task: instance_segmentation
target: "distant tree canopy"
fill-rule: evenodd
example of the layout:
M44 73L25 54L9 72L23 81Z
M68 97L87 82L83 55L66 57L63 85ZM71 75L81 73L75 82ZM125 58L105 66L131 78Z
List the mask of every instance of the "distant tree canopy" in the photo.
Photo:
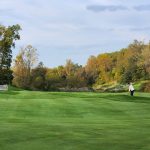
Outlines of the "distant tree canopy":
M12 48L16 47L15 46L15 41L20 39L19 30L21 30L21 27L18 25L9 26L7 27L0 25L0 84L7 84L11 83L12 78L13 78L12 74L12 70L10 69L12 60Z
M116 52L108 53L101 54L97 56L90 56L85 67L74 63L69 58L64 66L60 66L53 68L48 68L44 67L43 63L39 63L38 67L33 67L32 64L36 61L30 61L35 59L37 55L34 50L32 53L29 49L33 49L32 46L25 48L26 52L19 53L15 60L15 64L13 68L14 73L14 77L13 84L16 86L29 89L38 90L57 90L65 88L76 88L91 87L93 86L111 82L125 83L132 82L140 80L145 80L150 79L150 44L145 44L142 42L136 40L126 48L120 50ZM31 57L27 57L25 60L25 56L33 56Z

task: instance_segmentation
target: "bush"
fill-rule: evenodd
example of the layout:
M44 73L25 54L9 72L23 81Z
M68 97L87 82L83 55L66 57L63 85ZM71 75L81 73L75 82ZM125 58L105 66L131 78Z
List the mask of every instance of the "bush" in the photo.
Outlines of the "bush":
M150 82L146 82L148 83L144 83L141 88L141 91L146 92L150 92Z

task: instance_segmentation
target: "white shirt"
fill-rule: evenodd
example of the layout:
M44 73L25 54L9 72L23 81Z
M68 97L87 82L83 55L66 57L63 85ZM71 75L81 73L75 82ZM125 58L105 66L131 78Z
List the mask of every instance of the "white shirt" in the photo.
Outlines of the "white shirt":
M134 89L133 85L129 85L129 91L133 91Z

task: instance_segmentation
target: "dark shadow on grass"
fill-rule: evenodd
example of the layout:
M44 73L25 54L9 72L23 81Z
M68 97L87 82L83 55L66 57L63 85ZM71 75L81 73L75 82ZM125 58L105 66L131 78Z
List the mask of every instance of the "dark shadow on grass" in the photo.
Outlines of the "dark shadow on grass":
M9 86L9 90L7 91L23 91L23 89L15 87L16 86Z
M126 102L141 103L150 103L150 98L146 97L139 96L135 96L131 97L133 96L123 95L114 95L116 96L112 95L114 96L108 95L110 96L103 96L103 98L106 98L104 99L115 101Z
M16 91L0 91L0 95L16 95L20 93Z
M135 96L131 97L130 95L120 94L121 95L116 94L116 95L111 93L105 94L107 93L100 93L97 95L96 93L96 96L93 92L93 95L89 95L84 93L78 93L74 92L76 93L68 92L59 92L61 93L55 92L57 93L53 92L55 93L51 92L53 93L50 92L49 95L59 98L63 97L64 98L81 98L86 100L87 99L91 99L89 100L95 99L99 100L104 99L114 101L127 102L142 103L150 103L150 99L149 97L139 96Z

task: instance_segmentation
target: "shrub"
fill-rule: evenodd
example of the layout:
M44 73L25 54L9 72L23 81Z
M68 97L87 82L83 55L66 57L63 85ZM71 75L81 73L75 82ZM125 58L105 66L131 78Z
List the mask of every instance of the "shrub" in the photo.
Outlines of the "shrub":
M150 82L146 82L148 83L144 83L141 88L141 91L146 92L150 92Z

